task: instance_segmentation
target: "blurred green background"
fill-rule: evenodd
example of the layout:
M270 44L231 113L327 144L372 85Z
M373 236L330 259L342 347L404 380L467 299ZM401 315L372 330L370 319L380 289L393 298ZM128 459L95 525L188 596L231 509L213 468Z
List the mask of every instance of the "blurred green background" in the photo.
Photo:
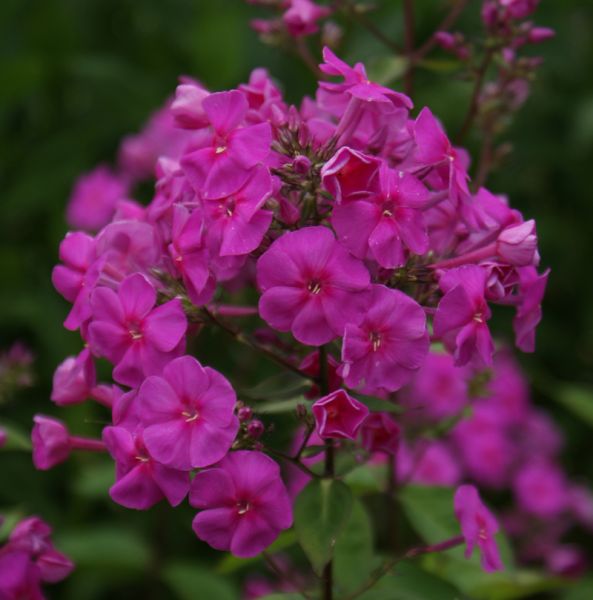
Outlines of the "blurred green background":
M212 89L226 89L246 80L252 68L264 65L283 86L290 101L315 90L314 80L299 61L260 43L247 24L259 11L239 0L1 0L0 17L0 348L7 348L14 340L24 340L35 353L36 384L0 410L0 416L29 429L33 412L58 413L48 401L52 370L65 356L79 351L79 338L60 327L68 308L51 286L50 272L57 259L58 244L66 230L63 212L73 179L99 162L112 162L121 136L138 130L147 117L174 91L178 74L194 75ZM543 0L535 20L558 31L555 39L536 49L545 59L531 96L508 133L515 149L503 168L488 181L492 191L508 193L512 204L537 221L543 265L552 269L535 356L520 357L533 380L536 401L556 414L568 438L565 463L570 473L592 480L591 444L593 365L593 282L589 260L593 258L593 198L590 190L593 167L593 4L592 0ZM104 499L111 472L100 458L77 458L49 473L34 472L28 454L0 453L0 510L15 505L25 514L37 513L54 524L64 548L77 550L80 567L68 582L50 590L50 597L73 598L174 597L164 582L197 576L183 566L199 557L205 566L218 558L195 539L189 525L192 513L187 507L173 511L159 507L146 515L124 510ZM429 104L453 133L459 125L467 102L468 85L443 72L418 74L416 106ZM341 55L350 60L373 60L386 52L365 33L347 28ZM401 39L400 2L377 0L378 10L373 17L392 38ZM442 16L443 1L417 0L417 38L423 40ZM80 430L95 431L104 415L87 406L70 410L66 418ZM556 388L565 381L586 384L579 388L576 413L568 411L558 401ZM224 599L225 590L216 589L199 597ZM476 22L475 15L464 22L470 29ZM156 576L164 568L166 577Z

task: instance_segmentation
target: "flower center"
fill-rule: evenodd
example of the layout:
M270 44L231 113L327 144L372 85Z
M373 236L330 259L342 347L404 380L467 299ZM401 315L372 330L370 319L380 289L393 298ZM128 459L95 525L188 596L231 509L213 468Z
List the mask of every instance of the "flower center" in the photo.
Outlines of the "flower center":
M382 342L381 341L381 334L378 332L374 332L374 331L370 333L369 337L370 343L371 341L373 351L376 352L380 347Z
M147 463L149 460L149 458L145 456L141 455L134 456L136 460L142 463Z
M132 340L135 341L142 339L143 335L138 324L133 324L129 326L129 334Z
M480 324L484 323L484 317L482 313L480 311L473 316L473 319L476 323Z
M312 294L316 295L320 293L321 289L321 284L317 279L316 281L315 279L310 281L307 287L308 291Z
M237 512L239 515L243 515L247 513L251 508L251 505L249 501L243 500L238 502L237 502L236 506L237 508Z
M199 417L200 416L198 411L194 409L193 410L189 410L185 411L182 412L182 415L187 423L195 422Z
M215 152L216 155L218 155L226 151L227 147L223 145L216 147Z

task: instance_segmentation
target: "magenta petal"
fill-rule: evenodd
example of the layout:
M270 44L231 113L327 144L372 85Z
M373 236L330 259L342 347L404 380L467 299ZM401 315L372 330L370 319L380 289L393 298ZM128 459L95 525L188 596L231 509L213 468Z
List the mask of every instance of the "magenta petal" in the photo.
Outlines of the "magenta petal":
M228 473L222 469L217 468L213 468L198 472L192 481L189 499L191 506L200 509L208 508L210 506L234 505L235 486L232 479Z
M281 331L288 331L290 330L296 314L303 302L303 291L293 287L286 287L278 286L267 290L260 298L258 307L260 315L270 326Z
M313 299L309 299L303 306L293 321L291 329L295 338L302 343L313 346L320 346L327 343L342 333L339 331L334 331L329 325L325 316L322 303L318 300Z
M237 191L246 181L250 174L249 169L242 166L228 148L219 154L215 155L203 185L202 194L203 198L208 200L226 197Z
M267 158L270 152L270 146L272 142L272 131L269 123L259 123L259 124L235 131L232 135L229 145L229 150L232 151L233 157L237 164L244 169L250 169Z
M163 376L174 391L177 398L193 398L200 395L209 385L209 378L207 373L197 360L191 356L182 356L170 362L165 368L163 372ZM180 402L176 399L176 406L181 406Z
M117 363L123 356L126 352L130 344L130 335L120 324L107 321L95 321L90 323L88 331L89 339L92 349L112 362Z
M380 217L380 214L376 206L369 202L361 201L354 201L335 206L332 213L332 224L336 231L339 242L347 248L357 257L363 259L366 257L369 238Z
M143 437L146 447L153 458L162 463L173 468L188 471L193 467L190 457L191 427L181 418L163 422L148 426L144 431Z
M152 475L155 482L171 506L178 506L188 494L190 487L190 477L189 472L170 468L160 464L153 462L152 467Z
M258 514L254 512L239 520L231 542L230 550L233 555L243 558L247 558L255 556L272 544L277 537L279 533L278 529L271 526Z
M214 548L223 551L230 550L231 542L236 526L236 522L238 518L237 510L234 506L233 508L216 508L203 511L198 514L194 519L192 525L194 531L197 537Z
M237 417L232 416L230 424L224 428L212 426L206 422L192 426L190 448L190 460L192 468L201 468L209 466L219 461L226 455L233 443L237 434L239 425Z
M240 124L248 110L248 103L244 95L240 91L232 90L232 91L213 93L203 100L202 106L210 122L217 133L224 136L235 128Z
M146 336L147 340L159 350L165 352L172 351L179 343L185 334L187 327L187 321L180 300L176 298L156 308L146 317L143 327L143 332Z
M91 304L94 320L111 322L116 323L123 323L125 319L119 297L112 289L103 286L95 289L91 296Z
M139 273L136 273L126 278L121 284L119 288L118 293L123 311L127 319L133 319L140 320L145 317L156 302L156 292L154 288L147 278Z
M149 471L150 467L146 464L139 464L120 479L110 488L110 497L117 503L127 508L142 510L147 510L163 498L163 494L152 478Z
M150 376L142 383L136 401L140 405L141 409L140 413L144 424L147 425L158 423L164 420L169 420L181 415L183 409L183 405L175 391L167 381L161 377L157 376Z
M70 302L74 301L81 288L84 277L82 273L62 265L56 265L52 271L52 283L54 287L64 298Z
M237 215L225 229L223 234L223 238L220 250L220 256L228 256L248 254L257 248L260 244L272 221L273 215L271 211L260 210L254 214L249 222L245 222Z
M405 257L402 243L399 237L397 228L391 219L381 218L369 238L369 247L374 257L380 265L386 268L393 268L401 266L405 263Z

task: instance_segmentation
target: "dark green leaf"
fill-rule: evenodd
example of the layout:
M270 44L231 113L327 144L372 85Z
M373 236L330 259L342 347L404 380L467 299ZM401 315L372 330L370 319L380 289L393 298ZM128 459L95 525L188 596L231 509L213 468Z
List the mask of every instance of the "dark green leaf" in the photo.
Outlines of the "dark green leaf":
M331 557L339 535L348 520L352 504L352 495L350 489L342 482L335 480L315 480L308 484L298 497L295 506L295 529L299 542L315 570L319 575Z
M553 396L556 400L589 425L593 427L593 388L586 386L567 385L559 388Z
M220 600L238 600L241 596L230 580L204 568L197 563L181 562L171 564L165 567L162 575L163 579L171 588L180 600L194 600L198 598L204 598Z
M312 382L305 379L296 374L288 372L283 373L272 376L253 387L244 390L244 394L248 399L263 400L275 400L292 399L301 395L311 387Z
M12 450L30 452L32 447L31 444L30 433L24 431L18 426L14 424L1 421L0 426L5 430L7 437L5 444L0 449L1 450Z

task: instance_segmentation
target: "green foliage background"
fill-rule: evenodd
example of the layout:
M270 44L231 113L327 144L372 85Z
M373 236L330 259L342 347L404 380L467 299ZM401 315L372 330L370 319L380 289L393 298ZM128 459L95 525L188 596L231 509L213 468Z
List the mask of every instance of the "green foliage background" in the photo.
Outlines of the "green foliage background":
M80 172L113 159L120 137L137 129L174 89L178 74L194 75L213 89L226 89L246 80L252 67L265 66L283 86L291 102L314 90L314 80L300 62L260 43L246 22L258 12L241 0L3 0L0 4L0 348L21 338L35 351L37 384L0 409L0 416L28 430L33 412L57 413L48 400L52 370L67 355L79 351L79 338L60 327L68 307L52 289L49 274L57 259L58 244L66 230L63 213L72 182ZM593 162L593 5L591 0L543 0L536 21L557 30L557 38L536 49L546 58L530 99L510 130L515 152L489 183L493 191L509 193L512 204L537 220L543 264L553 268L535 355L522 358L534 385L536 401L555 413L567 435L566 467L591 483L593 464L590 459L593 401L593 325L591 261L593 254L591 175ZM99 457L79 457L49 473L35 473L27 453L0 453L0 511L11 506L24 514L37 513L55 525L58 544L78 557L78 570L69 581L50 590L50 597L72 599L127 598L131 597L234 598L235 580L213 578L207 571L220 557L195 540L190 528L192 513L187 507L171 511L162 506L145 514L124 510L105 499L112 472ZM459 126L468 97L468 84L455 79L445 69L418 73L416 106L429 104L453 132ZM364 33L352 31L341 50L346 59L371 61L386 51ZM377 0L376 20L395 39L401 38L400 2ZM418 0L418 39L424 39L441 17L444 1ZM63 412L80 433L96 431L104 415L88 405ZM233 369L230 352L221 344L211 357L218 368ZM471 31L478 21L468 16L464 25ZM565 382L578 382L578 390L565 389ZM187 589L201 589L204 595L187 595Z

